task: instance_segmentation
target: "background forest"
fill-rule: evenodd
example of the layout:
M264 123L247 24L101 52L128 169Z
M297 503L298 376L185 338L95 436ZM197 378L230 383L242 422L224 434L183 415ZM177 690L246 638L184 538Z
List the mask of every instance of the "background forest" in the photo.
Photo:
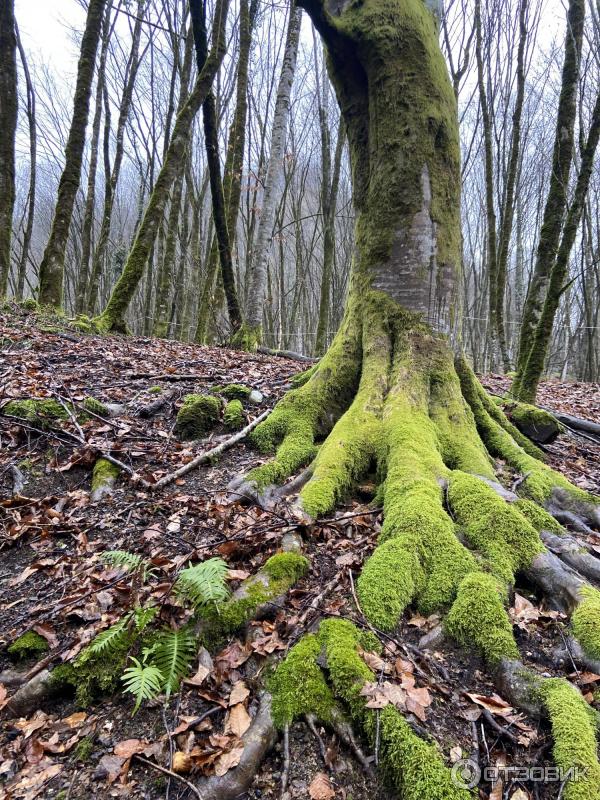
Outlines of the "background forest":
M320 356L333 337L342 316L353 247L353 213L347 149L337 103L327 75L322 45L306 15L283 4L234 0L223 31L226 50L201 114L191 116L189 134L166 187L125 321L131 331L205 343L228 341L231 332L232 294L225 292L219 253L227 252L239 312L263 325L263 345ZM197 68L187 0L120 0L91 3L84 37L85 3L71 0L61 4L69 45L70 81L51 67L31 36L18 36L18 118L16 134L16 192L7 279L7 295L20 299L36 297L50 236L66 152L74 145L73 126L82 138L81 166L69 176L74 195L72 219L63 220L64 280L61 298L44 296L71 316L99 314L105 307L127 259L173 139L177 117L193 93ZM550 178L565 39L565 10L545 0L453 0L445 6L440 35L458 101L462 147L463 341L477 371L514 369L524 305L535 263ZM567 264L547 357L547 374L596 381L600 371L600 170L592 172ZM566 166L567 198L572 201L593 116L600 75L598 10L592 1L588 7L575 90L575 143L572 162ZM213 152L213 172L223 175L222 212L230 223L226 242L215 227L208 156ZM88 93L80 80L73 110L77 58L88 59ZM89 61L90 14L98 13L96 58ZM4 102L2 128L7 146L11 108ZM212 1L205 10L208 29L216 18ZM16 17L31 14L29 3L16 4Z

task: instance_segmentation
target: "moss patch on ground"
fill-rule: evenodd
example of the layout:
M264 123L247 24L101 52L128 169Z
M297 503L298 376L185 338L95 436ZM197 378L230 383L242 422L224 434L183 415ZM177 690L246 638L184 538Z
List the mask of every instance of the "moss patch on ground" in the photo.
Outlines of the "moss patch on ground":
M231 431L236 431L241 429L244 425L245 420L243 408L241 400L237 399L233 399L228 402L224 410L223 421L225 427Z
M49 398L47 399L37 399L17 400L11 401L3 407L3 413L8 416L12 416L30 423L36 427L44 429L50 428L52 423L59 420L64 421L69 419L69 413L58 401Z
M95 463L93 470L91 485L92 491L96 490L104 486L109 485L117 479L120 474L120 469L111 462L103 458L99 458Z
M49 645L47 640L35 631L31 630L18 637L8 648L7 652L14 660L23 660L31 658L35 658L49 651Z
M213 428L219 421L221 405L218 399L209 395L191 394L184 397L184 401L177 415L175 429L178 436L184 440L201 438Z

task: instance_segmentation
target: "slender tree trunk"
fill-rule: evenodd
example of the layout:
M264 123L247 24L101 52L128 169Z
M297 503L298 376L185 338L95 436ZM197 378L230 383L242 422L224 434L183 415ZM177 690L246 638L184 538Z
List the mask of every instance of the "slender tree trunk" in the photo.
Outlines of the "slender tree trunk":
M80 184L82 163L97 49L99 41L106 0L90 0L79 58L72 119L65 152L65 164L59 185L56 206L49 239L44 254L40 268L38 301L43 305L58 307L62 306L65 255L76 195Z
M519 397L527 402L534 402L543 371L556 313L561 296L567 287L568 270L569 260L584 208L597 147L600 136L600 90L597 96L587 140L583 149L580 169L573 197L566 218L558 251L551 270L547 293L541 315L534 330L533 340L530 347L526 364L521 375Z
M28 206L26 222L23 237L23 241L18 268L16 296L19 300L23 299L28 264L29 260L35 213L37 174L37 134L36 111L36 97L24 49L22 45L17 26L16 30L17 42L27 89L27 115L29 131L29 145L30 161L29 186L27 202Z
M512 126L505 194L502 208L496 269L497 280L496 291L496 309L495 313L496 329L504 369L506 373L510 368L504 313L507 269L510 242L512 234L515 205L515 189L520 157L521 137L521 124L525 87L525 48L527 40L527 8L528 0L521 0L519 12L519 38L516 75L517 92L512 119Z
M126 77L120 104L115 138L116 142L114 160L111 170L110 161L105 159L105 183L104 206L100 230L92 261L92 266L86 302L86 309L91 315L95 312L98 299L99 284L104 259L109 239L114 199L120 173L124 150L124 135L133 97L133 91L140 61L139 52L141 33L145 12L148 4L142 0L138 0L136 12L136 18L133 30L131 48L125 73Z
M156 288L155 309L153 325L153 332L155 336L165 337L168 332L169 300L173 274L179 219L180 215L186 164L189 154L187 149L178 166L172 189L165 244L164 257L161 264L160 275ZM177 113L181 113L189 94L189 85L193 60L193 37L191 29L187 35L184 59L180 80L180 92Z
M226 221L231 247L234 244L241 197L243 163L246 138L247 99L248 85L248 71L253 32L258 6L257 0L252 0L249 8L247 0L240 0L240 37L236 84L236 103L233 120L230 127L223 182L227 215ZM218 261L217 240L211 243L206 271L198 306L195 341L201 344L205 343L210 317L214 304L214 293Z
M16 54L17 48L16 25L14 13L14 0L1 0L0 5L0 187L0 297L6 296L11 263L11 244L15 195L15 142L18 111L17 70Z
M238 300L232 261L231 237L228 229L226 205L221 175L219 155L218 126L215 97L211 90L203 105L203 119L204 135L211 192L213 217L220 261L222 281L227 303L230 324L234 332L241 326L241 312ZM202 69L207 57L208 49L204 11L200 0L190 0L190 4L198 70Z
M271 147L264 189L260 220L253 253L247 305L244 325L237 338L237 342L246 349L252 349L259 343L267 276L267 267L276 209L278 191L283 168L283 160L288 124L291 93L296 65L302 10L294 5L291 9L281 74L276 99L271 138Z
M161 221L163 217L168 195L188 145L193 121L200 107L209 93L215 76L226 52L226 22L229 0L218 0L215 10L211 52L186 103L177 118L165 158L151 195L144 215L122 273L112 293L105 310L97 321L100 328L106 331L115 330L122 331L126 329L125 314L141 279Z
M110 22L111 6L109 6L104 17L102 41L97 76L95 106L90 147L90 156L84 217L82 228L82 253L76 285L75 306L75 313L83 313L88 286L90 259L92 247L92 237L96 200L96 183L98 160L98 155L105 81L106 60L111 31Z
M561 87L557 117L550 183L544 211L544 216L537 249L535 265L524 308L520 335L517 374L510 392L516 397L521 398L521 379L527 364L536 326L542 313L547 294L552 269L555 262L566 209L569 178L573 158L574 126L576 116L577 94L585 14L585 0L570 0L567 15L567 26Z

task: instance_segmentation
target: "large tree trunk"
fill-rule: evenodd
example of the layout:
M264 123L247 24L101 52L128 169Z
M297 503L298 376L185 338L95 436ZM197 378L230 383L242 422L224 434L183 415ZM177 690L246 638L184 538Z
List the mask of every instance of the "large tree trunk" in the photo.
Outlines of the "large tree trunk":
M558 529L554 518L566 510L598 527L600 511L591 498L543 463L540 452L511 425L485 392L460 354L453 354L449 339L459 321L457 287L460 258L459 197L460 177L456 101L438 45L436 19L422 0L366 0L360 4L324 6L320 0L301 0L328 47L330 71L347 128L357 214L351 286L344 321L326 355L306 375L304 384L288 393L251 436L258 448L277 454L234 485L237 492L272 502L286 492L274 486L304 467L296 509L307 525L333 509L368 472L377 476L385 523L377 547L364 565L356 586L360 608L374 630L394 632L407 606L443 616L445 632L458 643L482 655L495 682L509 702L550 719L555 740L555 759L564 770L585 763L586 774L578 783L567 781L564 798L596 798L600 777L594 726L581 693L564 680L546 680L522 664L506 606L509 591L522 573L572 616L573 632L586 659L600 656L600 594L545 548L539 531ZM455 800L471 796L457 784L435 748L427 748L395 709L385 710L379 730L380 751L401 797ZM348 621L328 620L321 625L313 657L302 660L302 674L315 669L373 741L375 721L359 691L364 682L376 679L357 656L359 633ZM496 457L520 476L519 497L499 484L495 475ZM296 708L311 709L298 675ZM274 691L274 708L280 708L286 697ZM293 669L293 655L282 669Z
M82 162L97 48L99 41L106 0L90 0L80 52L74 100L73 115L65 152L65 164L58 188L57 202L50 234L40 268L38 301L43 305L60 307L62 303L65 255L76 195L80 184Z
M0 176L0 297L6 296L11 260L11 240L15 194L15 143L18 109L16 53L17 45L15 29L14 0L3 0L0 4Z

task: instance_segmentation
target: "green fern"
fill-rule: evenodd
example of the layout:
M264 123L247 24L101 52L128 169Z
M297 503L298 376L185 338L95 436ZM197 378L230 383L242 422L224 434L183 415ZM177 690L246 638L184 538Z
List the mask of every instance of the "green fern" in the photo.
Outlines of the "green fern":
M159 669L163 677L162 687L168 696L179 688L180 678L188 672L190 663L196 652L197 646L196 639L189 630L165 630L159 633L153 645L149 650L150 662Z
M158 606L149 606L147 607L139 607L134 610L134 622L137 633L142 633L147 626L154 620L159 610Z
M201 563L182 570L178 577L174 587L176 593L190 602L198 609L212 602L220 603L226 600L230 594L226 582L227 565L221 558L212 558Z
M84 652L86 656L97 655L108 655L124 649L128 645L129 635L128 626L133 614L130 612L124 616L116 623L107 629L97 635Z
M101 554L101 558L104 563L122 569L128 573L140 571L144 582L151 571L151 567L150 562L138 555L125 550L113 550L107 551Z
M134 695L136 699L133 714L137 712L143 700L153 699L160 694L163 684L163 678L162 674L158 668L152 664L148 665L143 664L136 658L130 657L134 665L126 669L123 674L122 679L124 686L124 690Z

